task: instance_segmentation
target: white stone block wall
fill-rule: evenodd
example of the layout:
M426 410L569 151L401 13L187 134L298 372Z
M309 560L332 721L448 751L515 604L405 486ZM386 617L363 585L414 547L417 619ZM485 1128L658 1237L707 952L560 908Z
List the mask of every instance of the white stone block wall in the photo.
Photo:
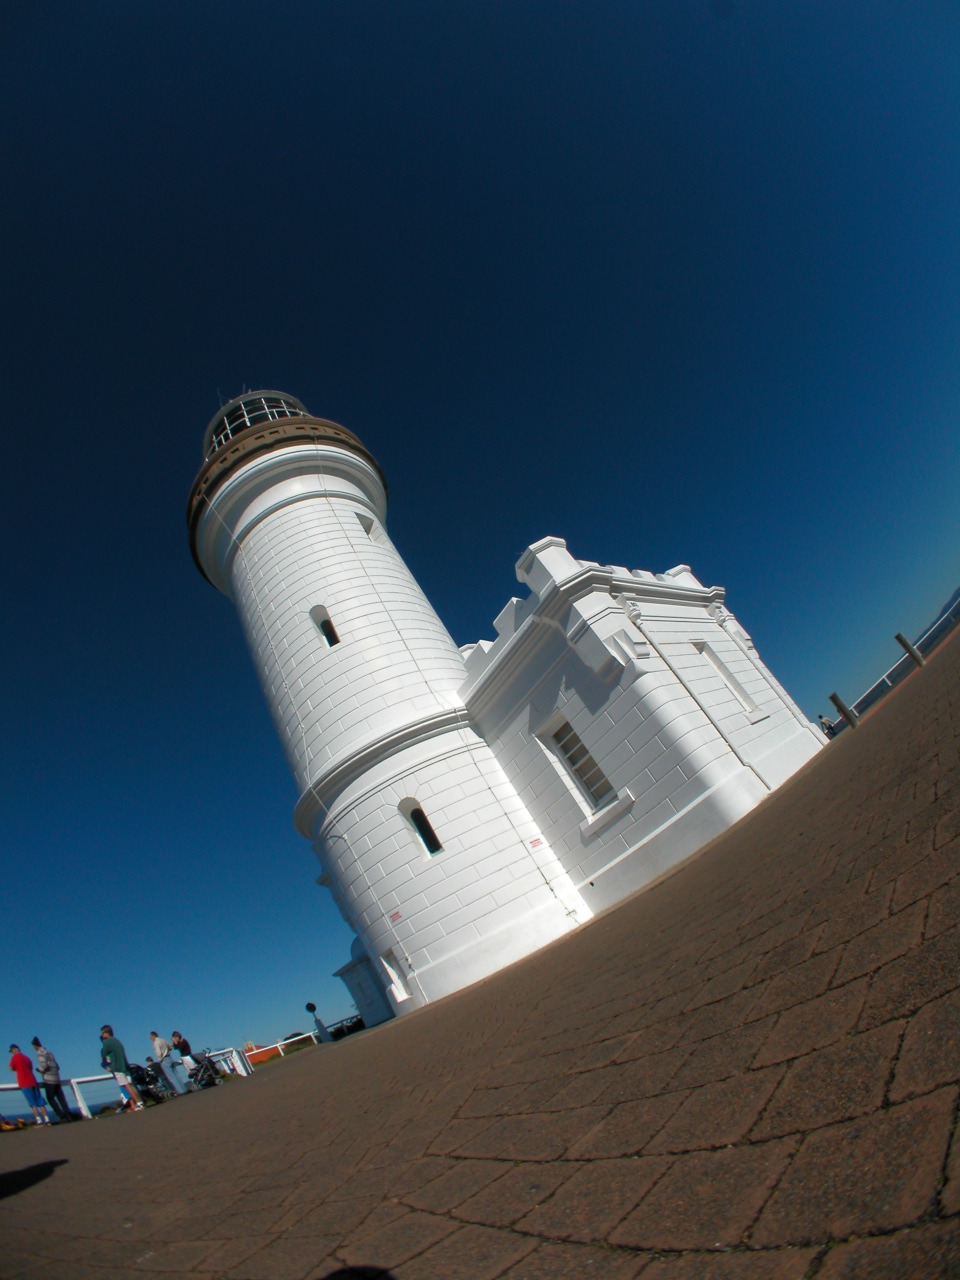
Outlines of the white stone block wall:
M486 745L468 726L392 754L345 789L318 825L316 847L324 866L339 888L345 914L372 957L391 951L401 962L411 995L418 1004L451 992L552 940L589 916L544 837ZM417 800L443 847L432 856L402 811L404 800Z
M296 817L300 830L313 840L325 874L321 877L385 983L391 1004L401 1012L476 981L561 935L590 914L487 745L472 729L457 690L466 676L462 656L384 532L385 491L372 467L356 454L328 443L315 446L293 443L247 462L216 489L198 527L196 549L209 577L232 597L300 794ZM432 854L411 820L411 809L422 810L443 846Z
M354 505L343 499L318 497L303 499L270 515L251 528L232 564L231 588L289 764L301 791L368 741L427 714L445 711L456 702L456 690L463 678L462 658L407 568L389 542L373 541L360 524ZM310 614L317 605L326 611L341 641L330 648Z
M536 590L528 600L512 602L497 619L498 641L466 650L468 679L463 689L469 711L587 904L596 911L650 881L751 809L765 794L814 754L824 741L761 665L745 633L722 605L722 590L704 588L685 567L657 577L575 561L559 539L543 539L520 558L517 574ZM597 811L551 741L551 730L559 719L570 724L615 790L618 799Z

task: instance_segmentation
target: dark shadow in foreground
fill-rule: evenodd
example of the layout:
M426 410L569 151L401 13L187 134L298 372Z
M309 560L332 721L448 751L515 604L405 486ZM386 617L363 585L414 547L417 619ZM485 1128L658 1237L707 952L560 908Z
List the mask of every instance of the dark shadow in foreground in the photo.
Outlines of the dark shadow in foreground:
M40 1182L50 1177L58 1166L69 1162L65 1159L46 1161L31 1165L21 1169L0 1174L0 1199L15 1195Z
M397 1280L391 1272L375 1266L362 1266L347 1267L328 1274L323 1280Z

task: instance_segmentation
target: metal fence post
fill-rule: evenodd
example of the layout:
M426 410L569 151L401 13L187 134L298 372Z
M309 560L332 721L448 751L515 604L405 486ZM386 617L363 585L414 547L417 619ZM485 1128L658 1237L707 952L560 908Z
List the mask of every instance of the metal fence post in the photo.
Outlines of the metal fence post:
M901 633L897 633L895 636L896 641L902 646L905 651L918 667L925 667L925 659L913 644Z
M82 1114L87 1120L93 1118L88 1106L77 1083L71 1079L69 1083L74 1093L78 1107Z
M859 717L835 692L829 695L831 701L839 713L848 723L853 729L859 726Z

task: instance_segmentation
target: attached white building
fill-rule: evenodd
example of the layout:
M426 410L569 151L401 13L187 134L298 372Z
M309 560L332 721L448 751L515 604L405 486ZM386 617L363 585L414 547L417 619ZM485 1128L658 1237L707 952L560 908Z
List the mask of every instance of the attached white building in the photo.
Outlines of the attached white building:
M531 594L510 602L495 621L498 639L458 650L386 534L386 482L358 438L336 424L312 417L292 396L266 391L247 394L225 405L207 427L204 462L191 494L188 516L195 559L205 576L234 601L300 795L294 822L318 852L325 884L359 941L342 975L367 1022L420 1005L468 985L541 947L657 877L735 821L814 754L824 741L761 663L748 636L724 606L722 588L704 588L685 565L659 575L576 560L560 538L544 538L521 556L516 572Z

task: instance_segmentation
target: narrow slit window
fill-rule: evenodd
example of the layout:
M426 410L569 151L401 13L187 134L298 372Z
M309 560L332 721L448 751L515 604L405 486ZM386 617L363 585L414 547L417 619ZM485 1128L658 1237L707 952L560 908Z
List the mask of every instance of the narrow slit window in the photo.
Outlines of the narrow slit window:
M704 641L693 641L694 647L708 662L747 714L755 713L758 709L756 704L741 684L712 647Z
M562 720L550 735L561 757L572 772L597 811L616 800L615 790L568 722Z
M324 639L329 648L340 643L340 638L327 610L321 606L314 606L310 611L310 616L312 620Z
M387 542L386 536L380 524L374 518L358 512L357 515L358 522L370 541L376 544L383 545Z
M433 827L419 803L415 800L409 799L401 803L399 810L415 830L427 852L432 855L442 851L442 844Z

